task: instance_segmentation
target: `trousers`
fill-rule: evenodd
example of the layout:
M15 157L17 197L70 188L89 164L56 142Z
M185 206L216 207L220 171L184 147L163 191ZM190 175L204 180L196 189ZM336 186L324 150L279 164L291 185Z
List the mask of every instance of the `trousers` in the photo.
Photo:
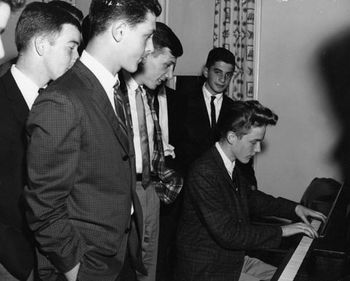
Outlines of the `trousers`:
M160 201L152 182L150 184L145 190L140 181L137 181L136 186L136 192L139 198L139 199L143 213L143 230L142 253L143 261L148 274L147 276L141 274L137 272L137 281L156 281L156 271L157 261L158 247L159 229L160 207Z

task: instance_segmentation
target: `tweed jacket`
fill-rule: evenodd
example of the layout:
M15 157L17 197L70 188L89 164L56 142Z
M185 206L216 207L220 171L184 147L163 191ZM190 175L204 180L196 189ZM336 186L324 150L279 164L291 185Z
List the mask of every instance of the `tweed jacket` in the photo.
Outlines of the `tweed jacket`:
M277 215L283 217L296 219L295 211L296 203L280 198L275 198L260 191L252 190L240 170L240 166L236 165L232 181L225 167L222 159L216 147L212 148L196 161L189 172L187 184L185 188L183 213L180 220L177 238L178 257L177 276L177 281L217 281L238 280L244 260L245 251L251 249L260 249L276 247L280 244L282 232L280 226L264 225L256 225L251 223L251 218L256 216L271 215Z
M80 262L81 264L77 279L87 281L108 281L116 279L122 268L128 240L131 248L135 250L131 257L140 272L145 272L142 266L140 245L142 229L142 210L135 191L136 179L133 149L130 128L127 134L122 130L108 97L99 81L89 69L78 60L72 68L48 87L37 99L29 116L27 127L29 137L28 162L29 186L25 194L29 209L27 213L28 221L38 243L38 262L40 278L44 280L55 280L57 274L67 272ZM135 223L131 216L131 204L133 204Z

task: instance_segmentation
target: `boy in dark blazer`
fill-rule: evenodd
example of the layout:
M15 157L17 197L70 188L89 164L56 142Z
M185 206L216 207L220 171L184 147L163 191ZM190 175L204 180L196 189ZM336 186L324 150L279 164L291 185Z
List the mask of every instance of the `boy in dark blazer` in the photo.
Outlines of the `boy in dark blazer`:
M228 50L224 48L213 48L208 54L206 62L203 70L204 84L199 84L194 91L186 93L182 93L185 98L184 107L185 118L183 128L183 135L179 147L180 151L179 155L185 167L184 170L187 171L193 161L203 154L207 150L217 141L218 137L217 124L228 109L235 101L225 94L229 86L235 70L235 56ZM256 180L251 161L248 164L242 165L242 171L247 174L252 189L256 189Z
M245 256L245 251L249 249L260 249L276 247L280 244L282 237L303 233L313 238L318 236L316 230L309 224L308 216L325 221L325 215L282 198L275 198L260 191L251 189L237 162L247 163L256 153L260 152L260 145L264 138L267 125L276 125L277 117L273 112L256 101L246 102L236 102L231 106L218 124L218 130L220 134L220 140L196 161L190 170L185 191L184 206L180 222L177 239L178 252L177 281L199 280L203 281L250 280L270 280L275 270L272 266L267 265L256 259ZM250 222L252 216L276 215L295 220L299 219L303 221L282 226L272 225L255 225ZM249 270L248 264L252 265Z
M19 57L16 63L0 79L0 216L0 262L12 276L20 280L28 280L34 265L34 242L24 215L25 209L23 194L24 187L27 183L26 160L26 154L27 142L25 130L25 123L33 103L38 94L38 89L46 86L49 81L56 79L64 73L74 63L78 56L77 50L80 40L80 25L78 21L64 10L47 4L38 2L29 4L23 11L18 21L15 33ZM67 48L72 48L68 53Z
M25 191L26 200L29 207L27 214L29 224L38 243L38 269L41 280L56 280L113 281L118 279L128 250L134 266L140 273L147 274L141 261L142 210L135 191L136 178L134 156L130 123L126 115L125 100L119 89L118 72L123 68L130 72L135 72L144 54L153 51L152 36L155 29L155 20L162 10L158 1L142 0L92 0L89 15L91 22L91 37L81 57L67 73L52 83L36 101L28 118L27 129L30 138L28 150L28 164L29 186Z
M205 79L204 84L198 85L199 87L194 91L186 94L187 101L186 106L186 120L184 124L185 128L184 145L185 160L188 166L211 146L215 142L217 135L216 124L226 110L234 102L225 93L231 81L235 68L235 57L230 51L224 48L214 48L209 52L205 66L203 70L203 75Z

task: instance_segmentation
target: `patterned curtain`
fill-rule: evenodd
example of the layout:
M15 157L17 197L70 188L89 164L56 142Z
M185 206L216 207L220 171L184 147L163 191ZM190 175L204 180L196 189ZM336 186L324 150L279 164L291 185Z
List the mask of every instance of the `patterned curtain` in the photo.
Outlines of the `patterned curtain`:
M254 77L253 73L254 59L254 32L255 0L215 0L214 30L213 39L213 43L214 47L223 47L231 51L236 56L236 69L227 94L232 98L240 100L254 99Z

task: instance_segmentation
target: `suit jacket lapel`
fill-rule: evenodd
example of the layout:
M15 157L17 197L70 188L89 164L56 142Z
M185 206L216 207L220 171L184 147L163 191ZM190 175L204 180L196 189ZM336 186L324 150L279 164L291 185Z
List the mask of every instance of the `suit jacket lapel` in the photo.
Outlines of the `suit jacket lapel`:
M112 106L108 98L107 94L98 80L95 76L84 64L79 61L77 61L75 65L79 72L80 72L85 76L81 77L83 78L86 85L91 89L87 92L91 95L90 96L94 102L100 109L103 113L112 127L113 131L120 143L123 148L127 154L130 154L130 147L129 138L123 131L119 123Z
M240 169L239 168L236 162L234 173L233 171L233 176L237 177L236 183L240 185L237 187L239 191L236 196L236 199L238 199L237 203L241 205L242 210L243 210L247 217L249 217L249 214L247 198L245 187L246 189L246 183L244 179L241 175ZM236 186L235 185L233 181L229 175L221 157L221 156L215 147L212 147L212 153L214 157L214 159L221 173L223 179L227 182L230 189L232 193L230 194L234 194Z
M29 110L29 109L24 98L13 77L10 71L10 70L0 79L2 79L5 89L5 94L10 102L13 111L16 118L21 124L25 122L28 116Z
M210 131L211 129L209 117L207 109L204 98L203 92L201 89L200 94L198 97L198 102L200 113L201 120L205 120L205 122L203 122L204 128L205 130L209 130Z
M195 122L192 123L197 125L191 128L191 129L197 131L201 135L207 135L210 130L211 130L210 126L210 122L204 98L201 87L193 96L189 98L189 110L188 114L190 119L191 119Z
M214 159L217 165L218 166L221 173L223 179L229 184L233 191L235 187L233 182L229 174L228 173L223 161L221 157L221 156L217 150L215 146L213 147L212 148L212 153L214 157Z
M218 121L221 117L222 119L222 116L223 112L227 111L227 110L229 107L230 102L227 100L231 98L227 97L224 93L223 96L222 104L218 118Z

